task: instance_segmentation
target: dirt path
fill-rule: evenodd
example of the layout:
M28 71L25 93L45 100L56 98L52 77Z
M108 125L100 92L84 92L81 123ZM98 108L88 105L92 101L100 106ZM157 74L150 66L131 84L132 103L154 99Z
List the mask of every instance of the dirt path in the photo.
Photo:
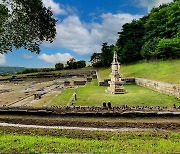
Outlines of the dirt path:
M64 130L62 129L69 130L76 130L91 131L100 131L115 132L142 132L149 131L154 132L152 131L157 131L157 129L153 129L137 128L121 128L117 129L107 128L101 128L85 127L74 127L58 126L48 126L32 125L17 124L1 123L0 122L0 126L7 127L25 128L33 128L48 129L57 129Z
M42 100L43 98L40 100L34 100L34 96L32 95L30 96L29 96L25 98L24 98L21 100L17 101L9 106L27 106L25 105L29 106L32 106ZM51 85L48 87L42 87L45 89L42 91L46 93L42 96L45 96L52 92L53 91L59 86L56 85Z
M64 89L63 89L59 91L54 91L49 94L53 95L51 94L54 93L56 95L49 100L51 101L49 101L45 104L42 106L50 106L50 105L54 99L64 91Z
M29 103L27 103L33 101L34 97L33 95L29 96L28 97L14 103L9 106L23 106L28 105L29 107Z

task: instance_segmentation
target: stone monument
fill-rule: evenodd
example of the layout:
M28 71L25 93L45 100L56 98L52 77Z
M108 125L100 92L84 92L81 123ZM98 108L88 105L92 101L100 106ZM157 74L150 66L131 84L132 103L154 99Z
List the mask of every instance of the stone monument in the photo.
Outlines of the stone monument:
M125 94L126 92L126 91L123 86L124 83L121 78L122 78L122 75L119 73L120 65L117 58L117 54L115 50L112 64L112 71L110 75L111 81L107 82L110 84L110 87L108 87L107 92L114 94Z

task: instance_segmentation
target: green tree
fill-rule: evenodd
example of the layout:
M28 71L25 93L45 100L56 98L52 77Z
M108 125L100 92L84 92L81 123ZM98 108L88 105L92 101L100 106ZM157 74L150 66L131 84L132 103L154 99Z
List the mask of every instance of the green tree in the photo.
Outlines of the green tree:
M90 56L90 61L92 61L94 59L100 59L100 57L101 53L93 53L91 57Z
M93 67L101 67L102 66L101 57L101 53L93 53L91 57L90 61Z
M3 30L2 27L4 22L8 19L8 10L4 5L0 4L0 34Z
M77 63L75 58L70 58L68 62L67 60L67 64L69 67L67 68L72 69L77 69Z
M77 68L82 68L86 67L86 61L82 60L78 61L77 62Z
M160 6L160 7L152 9L151 13L150 13L147 21L145 24L146 33L144 38L146 41L151 39L155 37L164 38L173 38L180 30L180 17L179 19L180 13L179 9L180 7L180 1L178 0L179 1L175 1L169 4L165 4Z
M139 20L134 20L130 23L124 24L122 28L122 31L118 33L119 35L119 37L116 43L116 45L118 48L117 54L118 54L120 62L125 63L133 62L142 59L142 57L140 53L142 45L144 44L144 42L143 38L145 30L144 28L144 24L146 20L147 17L145 17Z
M102 65L102 66L109 67L111 65L113 57L113 53L114 45L110 45L110 47L107 42L106 42L102 44L102 49L101 50L102 52L100 56L101 61Z
M180 17L179 19L180 13L179 9L180 7L180 2L179 0L175 0L175 1L169 4L164 4L157 8L154 8L149 15L148 19L144 26L145 26L145 32L146 32L143 38L145 41L145 43L142 48L141 53L143 57L147 59L148 55L150 59L154 58L158 59L177 58L179 57L179 46L178 46L180 35Z
M174 58L172 59L180 58L180 39L176 38L172 38L174 39L161 39L157 45L155 51L155 56L159 59L163 59Z
M167 57L165 58L173 58L178 57L179 54L177 48L178 48L176 43L174 43L178 41L176 40L180 38L180 10L179 12L180 5L180 1L178 0L173 0L175 1L169 4L164 4L157 8L152 9L152 11L146 16L138 20L135 20L130 23L126 23L122 28L122 32L119 32L119 37L116 43L116 46L118 46L118 56L120 57L119 61L125 63L134 62L143 59L151 59L155 58L158 59L162 58L164 59L166 55ZM169 49L169 53L167 50L167 45ZM168 40L172 38L172 41ZM163 39L168 39L166 40ZM159 50L161 49L162 51Z
M56 31L55 24L56 26L56 21L53 17L53 15L50 9L43 6L42 0L2 0L6 3L11 7L11 12L10 10L9 12L4 3L0 5L0 13L2 12L4 14L0 14L0 49L0 53L5 53L12 50L13 46L17 49L23 47L29 51L39 53L40 51L39 45L44 41L48 41L51 42L55 39Z
M156 47L160 40L159 38L155 38L153 39L152 39L144 43L144 45L142 47L141 51L141 55L143 58L148 60L156 58L155 53L155 51Z
M60 63L56 63L55 66L55 70L63 70L64 68L64 64Z

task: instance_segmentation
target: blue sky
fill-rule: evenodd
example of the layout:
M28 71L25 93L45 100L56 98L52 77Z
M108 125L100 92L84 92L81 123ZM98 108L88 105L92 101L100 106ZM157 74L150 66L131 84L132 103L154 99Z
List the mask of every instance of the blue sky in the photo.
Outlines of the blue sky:
M41 53L38 55L30 52L23 49L15 50L4 55L0 55L0 65L31 67L54 67L54 64L58 62L66 63L72 56L78 60L84 59L83 60L89 61L91 54L95 52L100 52L102 42L108 42L111 44L115 43L118 37L117 32L121 30L122 25L133 20L133 19L137 19L148 13L148 4L150 9L151 8L159 5L163 3L173 1L171 0L149 0L149 4L146 0L43 0L44 6L51 7L55 18L59 20L56 27L57 29L57 33L56 40L51 44L44 42L41 46Z

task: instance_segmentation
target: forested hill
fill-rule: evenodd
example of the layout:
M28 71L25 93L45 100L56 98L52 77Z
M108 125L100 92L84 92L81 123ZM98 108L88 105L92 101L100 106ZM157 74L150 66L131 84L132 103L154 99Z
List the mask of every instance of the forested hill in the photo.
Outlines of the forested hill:
M25 69L24 67L12 67L4 66L0 66L0 75L13 74L17 72L21 71Z
M130 23L124 24L122 28L119 29L119 36L116 43L113 45L108 45L108 43L103 43L101 51L101 55L93 54L91 57L91 61L94 57L98 59L100 56L101 64L100 65L106 67L111 65L112 58L114 49L116 50L118 55L119 61L122 63L130 63L145 59L146 60L161 59L165 60L166 59L176 59L180 58L180 0L174 0L174 2L168 4L164 4L158 7L151 10L151 12L138 20L134 20Z
M125 63L126 62L132 62L144 59L150 60L148 59L175 59L180 58L180 4L180 0L176 0L169 4L164 4L157 8L152 9L152 10L149 14L138 20L135 20L130 23L123 25L123 30L119 33L119 37L116 44L119 49L119 54L121 62Z

